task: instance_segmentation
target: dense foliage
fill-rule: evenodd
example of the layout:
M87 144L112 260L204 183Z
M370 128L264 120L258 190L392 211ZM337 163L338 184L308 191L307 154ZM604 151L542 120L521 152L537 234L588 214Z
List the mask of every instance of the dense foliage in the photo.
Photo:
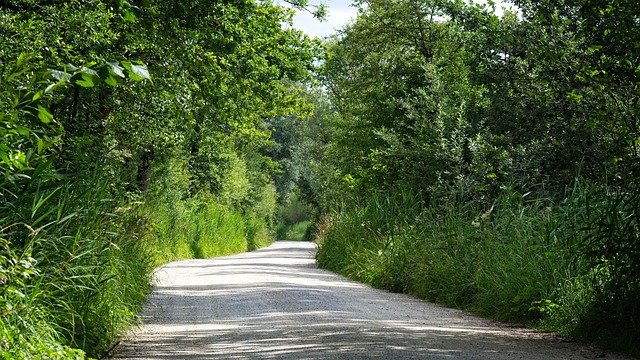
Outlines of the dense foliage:
M0 2L0 200L0 353L3 358L19 359L50 358L69 359L103 355L134 320L150 284L150 272L156 264L179 258L212 256L253 249L271 241L270 229L278 198L274 179L279 165L266 155L273 146L266 120L281 116L303 116L311 109L299 95L304 85L312 80L311 72L321 45L288 26L293 11L266 1L241 0L199 1L138 1L80 0L66 1L8 0ZM289 2L301 8L307 1ZM321 16L324 8L309 9Z
M150 272L156 264L181 258L214 256L256 248L271 241L274 218L281 220L280 237L308 237L309 214L315 214L319 264L374 285L419 296L505 320L522 322L640 353L640 158L640 10L635 1L511 0L517 9L497 17L491 8L455 0L355 0L360 16L323 44L288 26L293 12L266 0L123 1L101 0L0 0L0 318L0 352L4 358L80 358L105 355L135 317L150 286ZM326 9L303 0L285 1L322 17ZM323 85L310 91L316 74Z
M640 256L638 146L640 99L640 9L634 1L596 1L514 0L517 9L498 16L490 8L452 0L358 0L359 17L327 41L328 51L322 74L326 95L314 96L319 112L295 129L299 137L292 159L300 158L297 182L303 197L329 214L319 224L319 264L378 286L412 293L500 318L534 324L572 335L624 347L640 343Z

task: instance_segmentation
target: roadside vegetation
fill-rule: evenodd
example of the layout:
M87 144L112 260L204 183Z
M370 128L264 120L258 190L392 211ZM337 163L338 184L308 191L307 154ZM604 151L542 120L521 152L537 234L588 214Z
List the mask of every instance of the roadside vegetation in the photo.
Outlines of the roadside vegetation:
M277 239L316 239L319 265L381 288L410 294L498 319L527 324L640 355L640 45L640 9L634 1L511 0L516 9L497 16L490 5L475 5L455 0L355 0L360 16L330 39L311 39L287 25L294 11L265 0L180 1L40 0L5 0L0 5L0 353L6 359L81 359L106 355L126 329L134 323L151 285L151 270L159 264L180 259L217 256L255 249ZM300 0L285 1L322 17L325 9Z
M311 241L311 233L314 223L312 220L313 210L310 206L301 202L297 195L294 192L288 199L281 204L276 214L276 239L281 240Z
M268 154L276 145L265 122L274 117L304 117L311 109L298 94L313 80L311 71L321 50L320 43L284 26L294 11L262 1L68 1L10 0L0 3L0 337L0 359L78 359L103 357L117 342L124 331L137 321L137 315L152 284L151 271L158 265L172 260L216 256L252 250L274 241L275 213L281 197L275 184L280 167Z
M616 269L599 256L600 247L607 246L612 232L624 232L629 223L615 220L598 208L610 206L626 195L596 192L592 189L578 188L560 203L547 199L538 199L507 189L488 207L467 202L454 202L451 207L424 208L423 199L409 191L403 190L388 194L381 193L351 205L325 219L326 232L316 237L320 247L318 262L321 266L376 287L410 294L448 306L465 309L497 320L524 324L586 341L596 341L603 345L638 355L640 350L632 334L636 330L630 320L636 310L635 280L628 279L627 269ZM600 228L586 228L586 224L592 224L606 219L613 220ZM630 209L616 208L618 220L631 214ZM613 196L617 199L612 201L604 196Z
M640 131L640 8L632 2L514 0L515 9L497 17L489 5L471 5L458 1L403 0L356 0L360 16L327 41L327 57L321 73L324 90L307 95L315 107L314 116L292 128L295 138L291 160L297 167L297 183L302 199L320 210L315 227L319 265L378 287L407 293L502 320L526 324L640 355L640 224L638 135Z
M283 224L278 225L276 232L276 237L281 240L307 241L311 241L311 231L313 224L313 222L309 220L289 225Z

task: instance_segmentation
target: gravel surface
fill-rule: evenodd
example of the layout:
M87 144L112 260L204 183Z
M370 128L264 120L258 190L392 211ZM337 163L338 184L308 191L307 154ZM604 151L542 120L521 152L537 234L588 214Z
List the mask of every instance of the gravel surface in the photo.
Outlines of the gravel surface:
M151 295L143 315L144 326L132 332L115 352L114 359L424 359L631 359L620 355L606 352L547 334L485 320L455 309L448 309L407 296L380 291L317 268L313 256L316 247L313 243L280 241L267 248L248 253L216 259L182 261L166 265L156 270L157 286Z

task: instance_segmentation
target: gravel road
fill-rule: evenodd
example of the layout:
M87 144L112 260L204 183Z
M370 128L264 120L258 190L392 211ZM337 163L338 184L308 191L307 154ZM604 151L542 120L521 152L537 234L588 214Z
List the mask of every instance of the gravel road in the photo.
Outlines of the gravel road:
M629 358L544 334L475 317L458 310L448 309L407 296L373 289L316 267L313 254L316 246L312 243L280 241L267 248L248 253L215 259L182 261L165 265L157 270L157 286L151 295L143 316L144 325L132 333L116 351L114 359L421 359L625 359Z

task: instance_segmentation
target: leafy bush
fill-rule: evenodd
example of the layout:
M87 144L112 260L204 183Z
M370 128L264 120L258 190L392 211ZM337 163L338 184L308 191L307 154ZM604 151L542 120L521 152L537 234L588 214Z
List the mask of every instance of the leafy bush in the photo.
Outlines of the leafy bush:
M77 358L105 355L124 329L132 324L149 288L152 266L171 259L215 256L243 251L268 244L276 200L271 168L262 152L269 139L263 124L265 118L304 113L308 107L294 95L300 91L298 84L311 80L310 68L319 49L311 40L281 26L293 13L266 1L226 2L212 7L209 1L192 1L187 8L181 1L147 2L133 6L126 2L98 1L44 2L28 0L2 3L0 62L0 301L0 353L4 359ZM197 34L205 36L196 49L187 44ZM151 81L151 73L160 75Z
M279 206L276 212L276 219L278 223L285 225L292 225L310 220L313 214L313 209L309 206L305 204L294 194L285 202Z
M3 201L0 205L0 281L5 285L0 288L0 332L4 335L0 347L5 358L83 358L83 349L92 355L99 354L116 341L123 329L131 325L149 287L150 266L144 245L134 241L137 216L124 212L110 196L109 183L101 179L102 173L88 171L81 176L70 171L73 167L58 157L64 128L54 118L47 106L53 97L53 90L75 82L89 88L102 81L112 84L135 75L131 67L136 66L136 72L146 67L128 63L128 68L120 63L102 64L88 63L80 69L67 64L63 70L38 70L28 62L29 56L22 55L15 63L2 68L0 87L3 100L0 104L0 169L4 175L0 183L0 191ZM109 72L108 67L119 71Z

